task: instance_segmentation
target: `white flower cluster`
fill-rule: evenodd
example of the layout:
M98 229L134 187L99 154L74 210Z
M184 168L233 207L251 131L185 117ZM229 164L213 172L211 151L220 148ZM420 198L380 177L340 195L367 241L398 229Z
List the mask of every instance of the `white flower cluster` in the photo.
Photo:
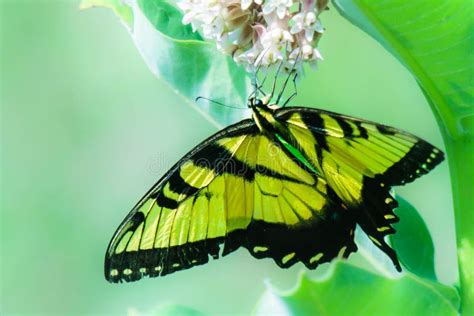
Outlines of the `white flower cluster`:
M328 0L184 0L178 0L178 7L184 11L183 23L192 25L194 31L199 31L204 38L216 41L218 49L227 54L231 55L236 62L245 65L248 71L253 71L257 66L265 67L282 62L283 69L301 71L303 62L308 62L313 65L322 57L316 46L323 32L323 28L318 18L319 13L326 8Z

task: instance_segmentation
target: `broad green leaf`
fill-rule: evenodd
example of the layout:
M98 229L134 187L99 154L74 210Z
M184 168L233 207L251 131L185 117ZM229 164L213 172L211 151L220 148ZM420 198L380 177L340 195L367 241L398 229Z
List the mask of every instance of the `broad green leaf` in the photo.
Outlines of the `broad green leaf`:
M436 280L434 261L434 247L432 239L428 229L423 219L414 207L401 197L397 196L397 200L399 205L396 211L401 220L393 226L397 232L390 236L391 245L396 251L400 261L407 270L421 277Z
M124 4L122 0L82 0L80 4L80 9L87 9L93 7L103 7L107 8L112 9L115 13L126 25L130 26L133 22L133 14L131 8L125 4Z
M288 293L279 293L275 290L270 288L262 297L255 310L256 315L270 315L274 314L285 315L386 315L457 315L457 310L459 303L459 298L455 289L435 282L423 279L411 274L405 274L398 279L386 278L356 267L346 263L339 262L328 276L322 280L314 281L302 276L296 288Z
M472 268L474 261L474 247L467 238L463 238L458 248L458 259L460 262L462 273L464 277L466 282L472 286L466 288L465 289L465 297L473 303L474 297L474 288L472 285L474 284L474 269Z
M421 0L409 1L402 0L386 1L360 0L334 0L335 5L343 16L376 39L413 73L424 92L432 102L435 114L445 125L451 137L456 138L466 135L474 135L473 123L474 117L473 97L474 93L474 82L472 78L474 59L474 42L472 38L474 29L473 8L471 1L445 0L425 1Z

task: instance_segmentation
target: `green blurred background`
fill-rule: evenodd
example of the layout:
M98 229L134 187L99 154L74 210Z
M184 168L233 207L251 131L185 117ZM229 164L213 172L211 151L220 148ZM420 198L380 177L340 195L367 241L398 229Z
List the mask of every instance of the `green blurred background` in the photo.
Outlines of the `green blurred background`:
M1 218L1 291L0 314L106 314L149 313L159 305L168 302L190 306L209 314L249 314L268 283L285 290L292 287L302 266L298 264L288 270L280 270L271 260L255 260L244 250L203 266L157 279L147 279L136 283L116 285L108 284L103 277L103 257L111 235L132 206L169 167L196 144L217 130L147 69L126 30L111 11L103 9L79 11L77 1L1 0L1 17ZM380 122L410 131L444 149L434 117L414 79L398 62L373 40L341 18L334 8L321 16L327 31L319 45L325 59L317 72L309 72L300 84L298 97L293 104L319 107ZM453 284L457 276L452 202L447 163L443 163L430 174L407 186L395 190L419 210L430 230L435 244L437 274L442 283ZM349 260L357 261L357 254Z

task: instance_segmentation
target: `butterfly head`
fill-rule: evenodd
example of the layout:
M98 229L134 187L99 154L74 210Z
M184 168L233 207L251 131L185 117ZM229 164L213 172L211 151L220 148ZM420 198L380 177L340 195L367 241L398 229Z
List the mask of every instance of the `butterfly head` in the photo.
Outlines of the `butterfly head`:
M270 104L271 96L272 95L268 95L260 99L254 97L248 98L248 107L252 109L253 113L252 116L258 127L262 130L273 130L272 126L276 124L274 116L275 112L279 107L275 104Z
M250 97L248 100L248 107L255 111L258 110L268 110L273 108L277 105L271 105L270 102L272 96L270 95L263 96L265 97L261 98Z
M255 111L258 109L265 109L266 107L266 106L263 101L265 100L254 98L256 97L250 97L248 100L248 107L254 111Z

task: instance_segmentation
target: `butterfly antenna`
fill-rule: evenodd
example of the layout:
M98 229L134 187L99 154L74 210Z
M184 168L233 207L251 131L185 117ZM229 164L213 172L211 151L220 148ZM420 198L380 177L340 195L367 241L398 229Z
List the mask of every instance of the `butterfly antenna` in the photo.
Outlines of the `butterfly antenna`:
M295 74L292 81L293 81L294 90L295 92L286 100L282 106L283 107L285 107L293 98L297 96L297 94L296 79L298 75L296 72Z
M272 90L270 96L272 97L274 94L276 86L277 79L283 63L283 58L282 58L279 64L276 72L275 75L272 87Z
M264 55L268 52L269 48L266 49L266 50L262 52L260 56L262 56L263 57L259 58L257 63L255 72L254 73L253 83L255 90L249 95L249 99L252 95L255 95L255 98L258 98L258 94L259 90L263 95L265 95L264 91L260 88L262 88L268 73L267 71L264 79L261 84L258 84L258 74L260 70L263 63L263 59Z
M265 91L262 89L267 77L268 73L268 69L265 70L265 75L263 79L260 83L256 88L256 89L264 95L266 95ZM257 80L258 82L258 77Z
M200 96L195 99L195 102L197 102L201 99L203 99L215 104L230 108L243 110L248 108L244 108L235 106L228 105L211 99L204 97Z
M255 96L256 99L258 95L258 80L257 73L259 69L257 68L252 79L252 84L254 88L254 89L250 95L248 97L249 100L252 95L256 95Z
M260 87L264 87L263 86L268 76L268 68L265 72L265 75L260 85ZM263 90L262 93L264 94L266 93L263 93Z

